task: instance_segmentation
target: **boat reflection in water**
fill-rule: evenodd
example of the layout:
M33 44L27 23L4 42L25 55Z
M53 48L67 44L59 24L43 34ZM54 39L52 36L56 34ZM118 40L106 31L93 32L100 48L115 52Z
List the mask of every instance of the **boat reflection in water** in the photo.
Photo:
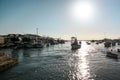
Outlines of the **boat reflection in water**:
M92 79L91 78L89 65L89 61L87 59L88 53L87 49L89 45L86 44L86 42L82 42L82 44L81 49L80 49L76 52L75 57L76 57L78 58L74 61L77 61L73 63L74 65L73 64L74 68L74 74L73 71L70 71L70 75L72 75L72 79L71 77L70 80L94 80Z

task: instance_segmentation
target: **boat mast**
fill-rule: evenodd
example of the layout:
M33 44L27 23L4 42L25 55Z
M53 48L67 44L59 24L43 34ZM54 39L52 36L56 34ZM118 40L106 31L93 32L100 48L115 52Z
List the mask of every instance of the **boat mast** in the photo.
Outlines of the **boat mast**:
M38 28L36 28L36 40L38 40L38 36L37 38L38 34Z
M38 36L38 28L36 28L36 32Z
M106 39L106 33L104 31L104 39Z

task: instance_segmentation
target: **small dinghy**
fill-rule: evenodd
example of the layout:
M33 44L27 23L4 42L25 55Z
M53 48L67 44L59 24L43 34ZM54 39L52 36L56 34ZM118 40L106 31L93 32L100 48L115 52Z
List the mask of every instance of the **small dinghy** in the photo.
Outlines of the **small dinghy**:
M109 53L108 51L106 56L111 58L118 59L118 55L114 53L109 51Z

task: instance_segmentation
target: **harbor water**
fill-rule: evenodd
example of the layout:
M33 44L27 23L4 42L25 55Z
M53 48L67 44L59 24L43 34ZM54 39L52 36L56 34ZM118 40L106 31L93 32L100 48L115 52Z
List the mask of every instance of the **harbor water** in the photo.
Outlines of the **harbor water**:
M91 43L91 45L87 45L85 41L82 41L81 46L81 48L77 50L71 50L70 42L66 42L65 44L60 44L51 46L44 48L39 48L21 49L4 49L0 50L0 52L4 52L8 54L13 58L14 58L18 59L19 63L13 67L5 71L0 73L0 80L120 80L120 74L119 76L120 70L120 58L117 60L106 57L106 53L107 49L105 48L104 47L103 43L98 45L94 43ZM120 54L119 52L118 54Z

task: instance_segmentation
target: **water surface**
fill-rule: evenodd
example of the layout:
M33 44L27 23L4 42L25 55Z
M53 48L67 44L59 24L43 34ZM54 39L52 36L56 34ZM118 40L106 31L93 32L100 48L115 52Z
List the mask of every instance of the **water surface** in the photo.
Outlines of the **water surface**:
M118 60L112 59L106 57L106 51L109 49L104 48L104 45L102 44L97 45L94 43L90 44L92 45L87 45L85 41L83 41L82 44L81 48L75 51L72 51L71 49L70 42L66 42L66 44L62 44L56 45L41 49L37 48L36 50L35 48L29 49L15 49L17 50L11 49L5 49L0 51L1 52L5 52L11 56L12 57L18 59L19 62L20 63L15 66L1 73L0 74L0 80L120 80L120 75L119 77L120 69L120 62L118 58ZM119 47L118 45L117 47Z

